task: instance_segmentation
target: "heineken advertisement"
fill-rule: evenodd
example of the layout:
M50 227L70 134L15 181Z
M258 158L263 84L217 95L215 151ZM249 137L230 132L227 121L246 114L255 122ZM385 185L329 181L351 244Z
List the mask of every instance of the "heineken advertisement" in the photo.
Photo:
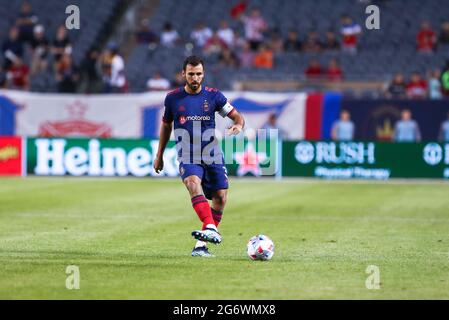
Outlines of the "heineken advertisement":
M221 148L224 153L224 159L229 175L242 176L268 176L313 177L343 179L376 179L383 180L391 178L449 178L449 144L432 143L344 142L335 142L287 141L280 144L275 140L253 140L230 138L221 141ZM157 151L158 141L149 139L133 140L108 139L27 138L27 174L58 176L62 175L83 176L179 176L176 145L173 141L169 142L164 154L164 171L160 174L156 174L153 169L153 162Z
M154 156L157 151L158 141L142 140L96 139L38 138L27 138L27 170L29 174L43 175L104 176L126 176L130 175L140 177L152 175L156 175L152 167ZM178 175L178 167L176 161L176 152L174 143L169 142L165 154L165 165L163 175L174 176Z
M126 176L130 175L139 177L150 176L178 176L178 165L176 145L174 141L169 142L164 153L164 169L161 174L155 174L153 167L153 163L158 147L158 140L96 139L48 138L27 138L27 170L28 174L58 176L64 175L81 176ZM229 138L221 141L221 147L224 152L224 160L230 175L247 176L253 176L274 175L279 169L277 162L277 143L266 140L253 140Z
M316 142L300 141L294 142L283 142L283 153L282 170L283 176L297 176L346 179L353 178L366 179L413 178L449 178L449 144L429 143L396 143L382 142L378 143L370 142Z

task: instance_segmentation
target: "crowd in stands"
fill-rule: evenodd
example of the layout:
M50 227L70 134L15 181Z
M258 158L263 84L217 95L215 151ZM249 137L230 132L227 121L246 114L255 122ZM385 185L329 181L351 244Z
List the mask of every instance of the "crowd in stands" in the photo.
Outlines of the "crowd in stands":
M75 90L79 76L76 66L73 64L71 55L72 51L72 45L64 25L59 26L55 35L48 35L45 26L39 22L39 18L34 12L32 7L28 2L24 2L21 7L16 20L10 27L6 38L1 43L2 64L1 75L1 87L19 90L29 90L30 84L30 77L51 70L57 83L59 92L75 92Z
M124 73L124 59L119 55L117 44L111 43L102 51L95 49L90 51L83 64L79 66L74 63L73 56L73 45L69 37L65 25L60 25L53 36L48 34L45 26L34 12L31 4L25 1L22 5L16 19L10 27L6 39L0 39L1 47L0 87L5 88L26 91L30 89L30 78L43 73L51 74L56 84L56 90L61 93L76 93L81 80L82 73L86 75L87 91L106 92L126 92L127 85ZM93 89L99 83L99 88Z
M396 74L388 86L385 92L385 97L393 99L402 99L406 98L413 99L441 99L444 97L449 97L449 60L442 72L439 70L431 70L426 79L417 72L413 73L407 81L402 73Z
M142 19L135 33L137 43L147 45L149 49L156 50L160 47L191 47L200 52L206 57L216 57L217 66L238 69L273 69L276 65L276 58L279 53L301 53L342 52L352 55L358 54L362 27L348 15L341 15L339 24L321 34L317 28L306 30L289 29L285 34L276 26L269 24L258 7L249 8L245 0L236 4L215 29L199 20L186 37L182 37L171 22L166 22L160 30L152 30L149 19ZM73 45L63 24L54 35L47 33L46 27L39 19L28 2L23 2L20 10L5 39L0 39L2 64L0 71L0 87L22 90L28 90L30 86L30 77L46 72L52 73L58 92L76 92L83 74L87 92L123 93L128 91L129 84L125 76L125 59L120 53L118 45L113 43L108 44L104 49L94 49L89 52L82 65L77 66L72 59ZM424 98L439 99L449 96L449 64L440 70L430 70L427 75L414 73L407 80L404 74L397 74L385 90L384 96L388 98L404 98L419 99ZM416 51L425 55L430 55L437 50L447 50L449 46L449 21L443 23L440 31L435 31L430 21L422 21L421 28L416 35ZM292 70L288 72L304 75L304 80L315 81L341 81L345 79L345 73L337 58L330 58L325 62L313 58L303 70ZM182 83L182 75L165 75L161 69L157 74L148 75L147 90L166 90Z
M362 27L358 24L348 15L343 15L340 20L340 26L320 34L314 29L307 31L302 38L298 29L291 28L284 36L276 26L270 26L266 21L258 8L247 9L244 3L236 6L231 10L231 17L239 21L243 34L239 34L239 28L231 28L228 20L222 20L216 30L199 21L190 33L188 37L183 39L170 23L166 23L163 29L160 33L150 29L147 18L143 20L139 29L136 33L136 38L139 43L147 43L153 50L158 46L171 47L179 45L189 45L201 50L204 56L217 55L219 66L246 69L272 69L276 63L276 54L283 52L303 53L344 52L355 56L359 49L359 39L362 34ZM442 70L431 70L428 75L415 73L406 80L404 75L397 74L387 88L384 96L390 98L406 98L417 99L424 98L439 99L445 96L449 96L449 67ZM433 29L430 22L424 20L416 36L416 51L423 54L431 54L436 50L449 48L449 21L443 23L438 34ZM306 81L339 81L344 80L344 72L336 58L330 58L325 66L321 65L319 59L311 59L307 67L302 72ZM148 90L159 90L153 89L149 86ZM164 79L167 84L171 81ZM158 77L164 77L159 73Z

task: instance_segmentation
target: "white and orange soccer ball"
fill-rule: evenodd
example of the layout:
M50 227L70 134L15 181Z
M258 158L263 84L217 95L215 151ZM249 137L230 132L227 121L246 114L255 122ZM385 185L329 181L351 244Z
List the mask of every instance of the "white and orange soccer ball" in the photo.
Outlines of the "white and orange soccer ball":
M273 242L268 236L260 234L251 238L247 244L247 253L251 260L269 260L273 257L274 253L274 249L275 247Z

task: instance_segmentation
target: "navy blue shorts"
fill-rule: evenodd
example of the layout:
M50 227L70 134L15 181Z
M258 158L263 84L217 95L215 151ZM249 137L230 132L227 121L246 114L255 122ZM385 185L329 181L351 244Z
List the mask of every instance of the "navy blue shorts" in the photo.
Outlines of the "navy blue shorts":
M197 176L201 179L203 191L207 199L211 200L212 196L212 192L217 190L224 189L228 189L228 179L226 167L224 165L216 164L188 164L180 163L179 170L182 180L189 176L193 175Z

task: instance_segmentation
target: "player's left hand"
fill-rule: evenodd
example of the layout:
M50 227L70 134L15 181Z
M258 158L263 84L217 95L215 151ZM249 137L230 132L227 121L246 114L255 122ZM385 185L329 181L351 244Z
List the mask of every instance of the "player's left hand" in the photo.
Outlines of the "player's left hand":
M238 135L242 130L242 126L238 124L235 124L231 126L228 130L228 134L231 135Z

